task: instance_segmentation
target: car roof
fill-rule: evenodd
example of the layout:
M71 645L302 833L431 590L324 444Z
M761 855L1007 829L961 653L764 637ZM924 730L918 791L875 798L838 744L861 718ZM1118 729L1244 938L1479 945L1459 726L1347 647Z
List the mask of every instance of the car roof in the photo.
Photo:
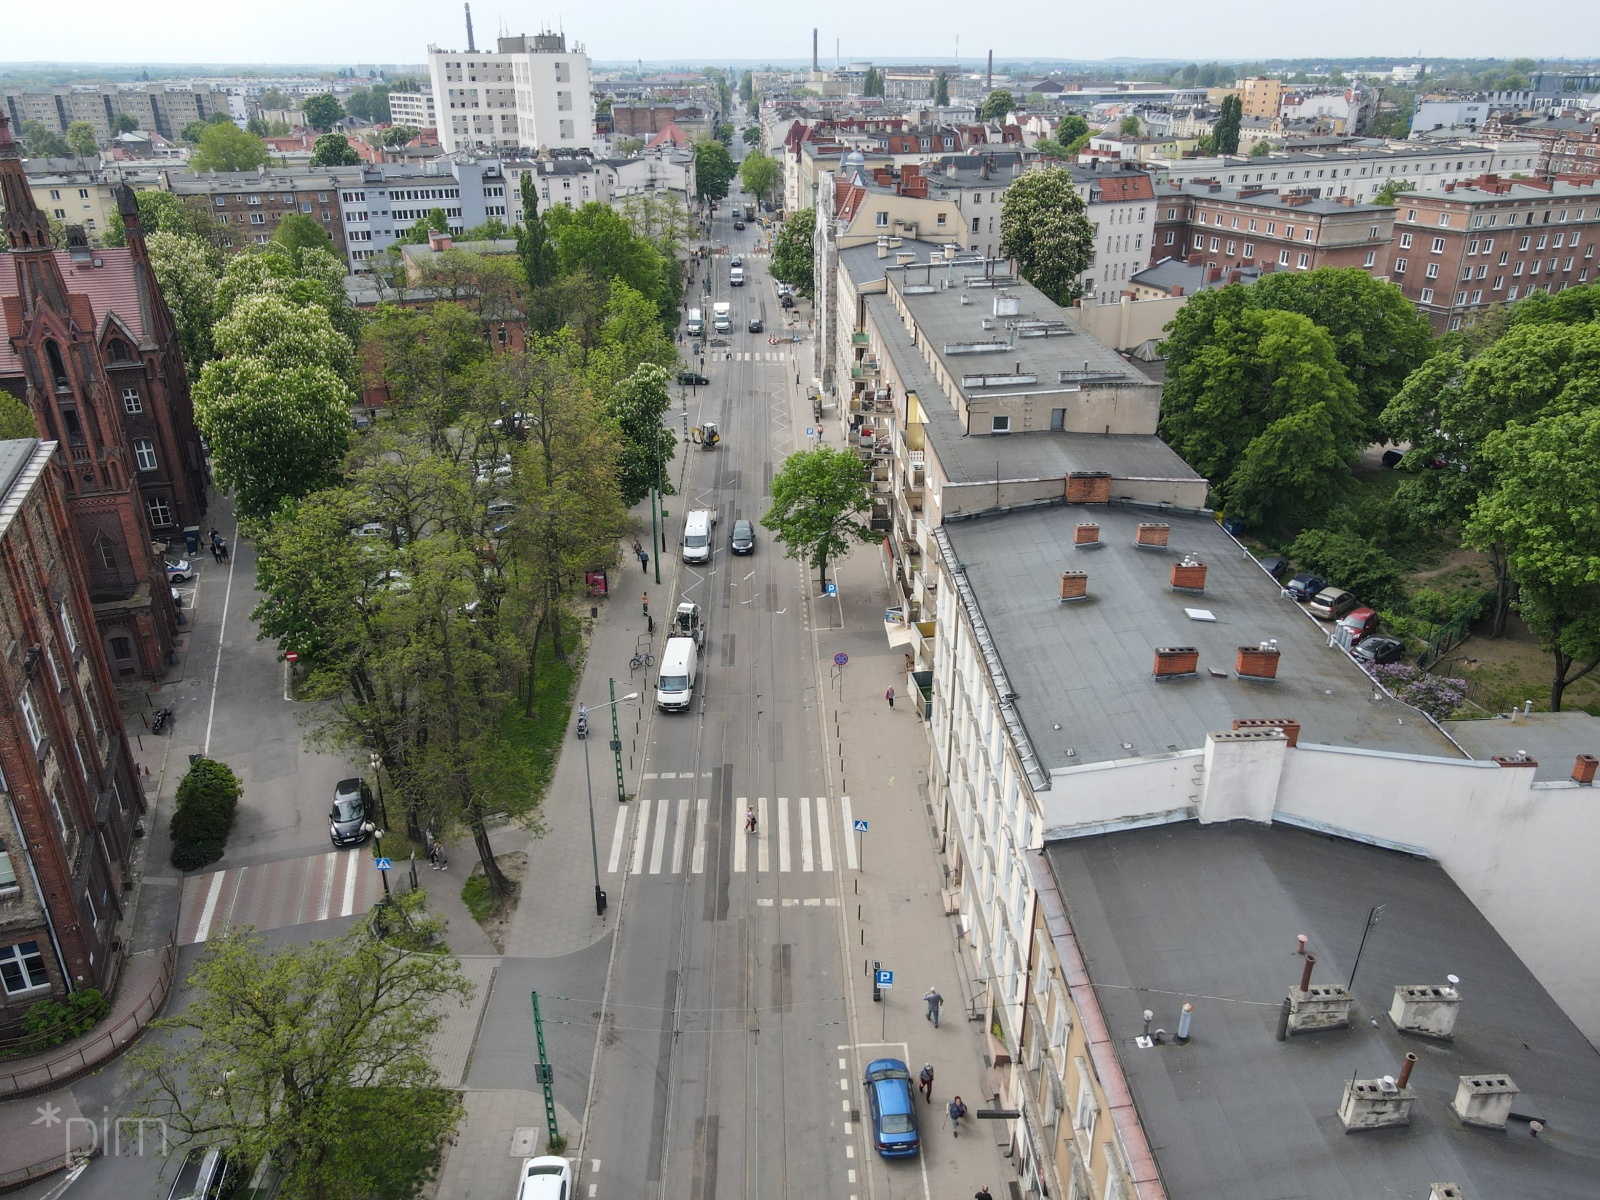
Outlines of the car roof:
M1338 598L1344 596L1350 595L1350 593L1344 589L1333 586L1329 586L1322 589L1317 596L1327 596L1331 598Z
M335 787L335 795L358 794L363 782L358 778L350 778L338 782Z
M750 520L742 518L735 520L733 527L736 532L742 528L753 530L753 525Z

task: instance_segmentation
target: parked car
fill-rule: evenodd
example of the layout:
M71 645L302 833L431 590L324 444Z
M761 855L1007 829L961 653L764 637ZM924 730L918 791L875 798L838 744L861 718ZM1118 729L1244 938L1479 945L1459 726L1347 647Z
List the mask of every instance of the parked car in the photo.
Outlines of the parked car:
M542 1156L523 1160L516 1200L571 1200L572 1176L570 1163L566 1159L556 1156Z
M792 293L785 293L780 296L781 306L785 309L790 309L794 308L794 301Z
M222 1151L215 1148L191 1147L177 1172L167 1200L225 1200L238 1192L247 1180L236 1162Z
M186 582L192 579L194 575L191 564L188 560L183 559L176 562L165 561L165 570L169 584Z
M764 331L764 325L761 317L752 317L748 323L748 331L751 333L760 333Z
M920 1141L908 1067L902 1060L888 1058L871 1061L866 1068L865 1083L875 1148L882 1157L911 1157L919 1153Z
M1292 599L1301 602L1309 601L1328 586L1328 581L1312 573L1303 572L1291 578L1285 587Z
M330 836L334 847L361 844L369 833L365 828L372 811L371 793L364 781L358 778L341 780L335 787L330 815Z
M678 381L679 385L694 386L708 385L710 381L707 377L700 373L688 370L679 372Z
M1404 652L1404 643L1388 636L1369 636L1353 648L1352 653L1359 661L1375 664L1385 664L1399 661Z
M733 554L742 555L753 554L755 546L755 536L752 522L746 519L742 519L734 521L730 535L730 549Z
M1340 626L1350 631L1351 638L1350 643L1353 647L1377 631L1379 624L1379 620L1376 611L1369 607L1363 606L1354 609L1339 621Z
M1290 565L1289 560L1280 556L1270 555L1259 560L1261 566L1276 580L1280 581Z
M1316 617L1323 620L1336 620L1358 607L1359 603L1354 595L1347 591L1336 587L1327 587L1316 594L1308 604L1308 610Z

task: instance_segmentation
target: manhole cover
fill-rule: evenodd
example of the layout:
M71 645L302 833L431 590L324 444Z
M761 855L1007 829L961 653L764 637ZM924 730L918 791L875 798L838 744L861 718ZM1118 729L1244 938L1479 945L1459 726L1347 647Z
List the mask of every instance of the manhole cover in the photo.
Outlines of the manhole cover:
M535 1156L539 1147L540 1133L538 1127L522 1127L515 1130L511 1140L510 1156L514 1158L523 1158Z

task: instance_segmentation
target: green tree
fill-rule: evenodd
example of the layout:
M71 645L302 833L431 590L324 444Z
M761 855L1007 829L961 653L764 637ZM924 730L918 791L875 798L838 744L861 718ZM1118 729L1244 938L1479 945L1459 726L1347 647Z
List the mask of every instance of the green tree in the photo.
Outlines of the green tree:
M987 121L996 120L1003 121L1004 117L1015 110L1016 104L1013 94L1007 89L993 89L982 103L979 112L980 119Z
M633 158L641 152L645 145L645 140L640 137L622 137L614 140L613 145L613 152L620 158Z
M740 102L747 108L753 107L754 97L753 71L747 70L742 73L739 89Z
M196 239L157 230L146 237L147 247L155 277L174 320L188 378L192 382L198 379L202 366L212 358L212 328L216 319L217 267L205 243Z
M617 483L623 505L630 506L645 498L665 472L665 465L671 462L676 444L675 433L662 421L671 406L670 377L666 369L654 363L645 363L615 385L607 402L607 411L621 434L621 450L617 466Z
M133 132L138 129L138 122L133 116L127 113L119 113L112 121L110 129L113 137L123 133Z
M520 190L524 218L516 231L518 257L522 265L528 286L536 290L545 288L554 281L558 268L555 248L550 240L546 222L538 207L537 185L532 171L521 175Z
M489 217L484 222L463 231L460 236L461 240L467 242L492 241L507 239L513 235L511 229L499 217Z
M272 236L273 241L284 246L297 255L305 249L318 248L334 253L334 246L331 236L321 224L307 215L297 213L286 216Z
M575 209L557 205L544 216L562 275L586 274L607 285L618 279L655 303L663 324L670 328L676 324L678 300L681 293L682 272L675 261L669 262L660 249L634 234L621 214L609 206L594 201Z
M1362 603L1377 608L1389 608L1401 598L1401 568L1396 559L1374 541L1347 528L1318 528L1304 531L1289 546L1286 553L1299 566L1338 581L1339 585L1359 597Z
M744 190L754 194L762 200L768 199L775 188L782 184L782 168L778 161L760 152L751 152L745 156L739 167L739 176Z
M98 144L96 132L92 123L80 120L72 122L69 126L66 135L67 144L79 158L86 158L98 155Z
M1070 113L1064 116L1058 124L1055 133L1055 140L1064 146L1069 145L1080 137L1090 133L1090 128L1087 122L1080 114Z
M307 98L302 105L302 110L308 124L315 130L325 133L332 129L334 125L346 115L343 107L337 98L330 93L322 93Z
M208 127L207 123L202 120L194 120L184 125L179 135L180 140L192 146L197 143L199 139Z
M726 197L736 169L726 147L721 142L709 139L701 139L694 144L697 195L703 200L716 201Z
M819 592L825 590L828 579L828 564L848 551L853 544L876 541L881 537L864 518L871 510L867 467L854 452L823 445L790 455L771 482L772 504L761 522L785 548L785 555L819 571Z
M1224 155L1232 155L1238 152L1242 120L1242 102L1238 94L1229 94L1223 98L1220 114L1212 132L1216 153Z
M7 393L0 393L0 440L31 438L39 436L36 423L32 412L22 401Z
M214 270L220 270L222 262L221 245L225 230L208 209L201 198L191 199L153 188L135 191L135 196L142 227L147 237L158 231L193 240L203 245ZM120 212L112 211L103 241L108 246L120 247L126 245L126 232Z
M228 123L208 126L200 136L190 159L190 169L197 172L207 171L232 172L253 170L267 162L268 155L267 148L259 137Z
M950 103L948 75L943 71L939 71L936 76L933 85L933 99L936 107L947 107Z
M1022 276L1057 304L1068 305L1082 292L1080 277L1094 259L1093 229L1087 218L1085 204L1075 189L1070 173L1062 167L1023 173L1002 195L1000 254L1016 261Z
M1252 147L1250 152L1250 156L1256 158L1264 158L1270 156L1274 148L1270 142L1263 140L1255 143Z
M370 123L375 119L372 114L372 94L371 89L364 87L353 88L343 103L344 110L348 115L361 121Z
M383 146L390 148L397 148L405 146L418 137L420 131L413 127L396 125L383 132L381 140Z
M314 168L330 166L351 166L360 165L362 158L350 144L349 140L345 135L337 133L327 133L319 137L314 144L312 156L309 165Z
M734 126L730 123L724 122L718 122L715 127L714 138L726 148L731 145L735 130Z
M294 99L286 93L277 88L273 87L262 93L259 99L260 108L264 110L281 111L291 110L294 106Z
M1549 711L1561 711L1565 689L1600 665L1600 409L1591 403L1556 411L1530 423L1509 425L1487 437L1483 453L1497 471L1497 485L1477 502L1464 532L1468 541L1479 548L1501 545L1519 588L1518 609L1543 649L1553 656Z
M1395 206L1397 195L1415 190L1415 185L1409 181L1396 179L1385 182L1373 197L1372 203L1391 207Z
M1357 432L1359 411L1356 390L1337 359L1332 338L1304 315L1255 308L1241 295L1227 295L1227 303L1203 306L1187 324L1188 304L1173 324L1180 346L1169 352L1160 434L1199 474L1211 479L1223 506L1252 524L1303 525L1331 500L1363 443ZM1190 304L1209 296L1246 291L1234 286L1219 293L1199 293Z
M1140 136L1141 124L1140 119L1135 115L1128 115L1122 119L1119 125L1119 133L1125 137L1136 137Z
M139 1115L160 1119L175 1145L223 1145L249 1165L271 1159L286 1171L279 1194L286 1200L393 1200L413 1196L433 1175L462 1111L458 1095L441 1086L429 1052L450 1004L465 1005L474 991L453 955L402 949L395 943L439 940L443 924L424 916L414 893L362 919L342 938L268 951L255 933L230 930L211 940L187 982L190 997L183 1010L153 1023L167 1037L146 1039L129 1054ZM408 938L385 939L380 931L391 913L407 925Z
M816 216L815 209L807 208L789 215L772 241L771 273L776 279L790 284L808 298L814 295L814 243Z
M27 120L22 123L18 131L26 149L28 157L36 159L70 157L71 150L66 141L57 133L51 130L42 122L35 120Z
M762 136L759 124L753 124L746 127L741 136L743 143L749 146L756 146L760 141Z

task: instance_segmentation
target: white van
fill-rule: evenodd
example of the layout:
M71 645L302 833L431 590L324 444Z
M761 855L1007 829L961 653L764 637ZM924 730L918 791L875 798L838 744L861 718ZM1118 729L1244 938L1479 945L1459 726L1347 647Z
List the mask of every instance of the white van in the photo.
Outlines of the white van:
M686 327L687 334L692 337L699 337L703 335L704 325L702 311L698 308L691 308L688 312Z
M682 560L688 563L708 563L712 553L711 533L716 521L715 514L708 510L691 510L686 516L682 544Z
M714 306L714 330L719 333L726 333L731 332L731 302L717 302Z
M729 274L729 283L731 287L736 287L743 286L745 281L744 268L741 266L731 266Z
M677 637L666 640L657 687L657 704L661 710L685 710L691 705L697 674L697 649L694 639L689 637Z

